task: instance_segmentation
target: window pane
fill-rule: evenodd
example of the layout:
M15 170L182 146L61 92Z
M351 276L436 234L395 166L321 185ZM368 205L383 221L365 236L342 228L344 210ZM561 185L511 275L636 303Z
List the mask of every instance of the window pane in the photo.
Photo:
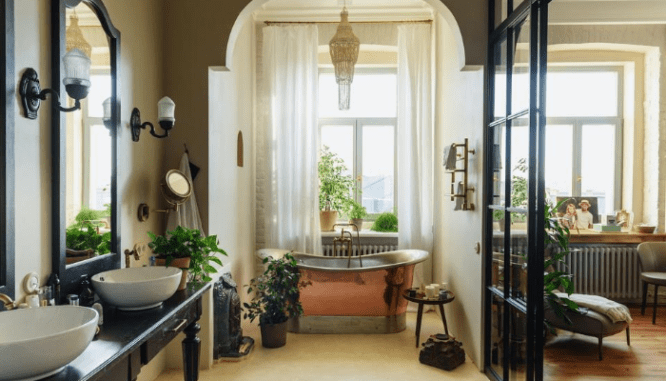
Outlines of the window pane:
M514 50L514 60L512 70L512 92L511 96L512 100L511 109L511 113L513 114L529 108L530 92L530 76L529 72L530 56L529 42L530 38L530 18L528 17L519 27L515 28L514 41L515 39Z
M103 117L103 103L107 98L111 96L111 82L109 74L102 74L100 75L91 75L90 78L91 84L90 91L86 99L88 103L88 117Z
M582 131L581 177L581 197L596 197L598 202L598 211L599 215L610 214L614 211L615 158L616 154L615 143L615 126L611 125L584 125Z
M331 152L336 154L343 160L347 170L344 174L353 176L354 160L354 139L353 135L354 127L353 125L323 125L321 128L321 143L322 147L327 146Z
M549 71L547 75L547 112L549 117L574 117L587 116L591 117L618 116L618 71L589 71Z
M363 169L362 174L362 205L366 207L368 213L373 214L393 211L394 207L394 155L395 151L394 144L394 126L374 126L364 125L362 128L362 165Z
M504 124L502 124L492 127L493 145L493 155L492 159L493 177L493 199L492 203L495 205L505 205L504 195L505 193L505 173L506 167L505 163L506 151L506 128ZM503 214L500 212L494 212L495 220L499 220Z
M108 129L102 125L92 125L90 128L90 137L91 141L90 148L90 169L89 208L97 210L102 210L106 209L105 204L110 204L111 200L110 186L112 162L111 161L111 137Z
M494 86L494 90L495 94L494 99L494 114L495 116L493 120L497 120L506 116L506 109L507 63L507 42L505 38L504 40L494 46L495 52L494 63L495 67Z
M319 76L319 116L323 118L336 117L396 117L397 111L397 73L370 73L356 72L351 86L350 105L350 110L338 110L338 86L333 72L322 72Z
M528 161L529 159L529 131L527 127L528 121L528 117L522 117L512 121L511 134L511 203L511 207L527 208ZM520 216L523 220L525 216ZM515 218L519 218L517 215Z
M546 130L546 143L545 180L546 190L551 202L555 203L556 197L572 196L573 192L572 174L573 162L573 125L547 125Z

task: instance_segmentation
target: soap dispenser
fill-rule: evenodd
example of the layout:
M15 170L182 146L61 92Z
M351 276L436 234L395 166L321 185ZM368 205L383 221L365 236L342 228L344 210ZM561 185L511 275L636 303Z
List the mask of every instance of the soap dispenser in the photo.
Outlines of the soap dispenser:
M79 297L80 301L80 305L88 307L92 306L94 302L94 291L93 291L89 280L87 275L82 275L80 282L80 292Z

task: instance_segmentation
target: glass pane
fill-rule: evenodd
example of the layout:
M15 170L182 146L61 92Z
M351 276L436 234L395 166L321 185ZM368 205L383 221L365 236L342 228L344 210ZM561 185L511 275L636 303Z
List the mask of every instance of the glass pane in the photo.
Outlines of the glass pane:
M594 71L590 70L570 71L556 71L550 70L547 75L547 113L549 117L578 117L582 116L599 117L609 117L618 116L618 71Z
M497 120L506 116L506 107L507 63L507 41L505 39L495 45L495 53L494 63L495 67L494 88L495 92L494 101L494 114L495 116L493 120Z
M505 231L501 228L493 231L493 240L492 249L493 253L492 274L491 285L500 290L504 290L504 281L505 277L504 270L504 245Z
M527 294L527 257L528 245L526 219L526 214L520 213L511 213L511 218L512 222L510 235L511 235L511 258L510 269L511 298L526 300Z
M515 28L514 33L514 61L512 67L512 88L511 97L512 101L511 108L511 113L513 114L529 108L530 92L530 78L529 74L530 54L530 18L528 17L521 25Z
M571 196L573 193L572 172L573 168L573 125L547 125L546 130L546 142L545 181L546 191L553 205L558 197Z
M353 82L351 86L350 105L350 110L338 110L338 86L333 72L322 72L319 76L319 116L323 118L342 117L397 117L397 73L365 73L357 71L354 76Z
M363 125L362 131L362 205L366 207L368 213L375 214L394 211L394 175L395 171L394 164L395 147L394 140L394 126L377 126Z
M346 175L352 175L354 166L354 125L322 125L321 130L321 143L322 147L327 146L330 151L342 158L347 168Z
M494 21L495 27L496 27L502 23L503 21L507 19L508 11L508 0L496 0L495 3L495 8Z
M526 333L527 321L525 314L514 309L511 309L510 318L510 341L509 345L510 349L509 378L511 380L525 380L526 378L527 341Z
M492 203L496 205L505 205L505 189L505 167L504 163L506 155L506 129L504 124L501 124L491 128L491 132L493 139L492 165L493 171L493 199Z
M504 337L504 329L503 325L505 320L504 313L503 303L502 299L494 295L492 296L491 315L490 355L491 359L490 363L493 370L502 378L503 372L503 365L504 357L503 353Z
M87 97L84 101L88 103L88 116L102 118L103 116L103 102L111 95L111 78L109 74L100 74L98 75L91 75L90 79L91 83L90 91Z
M590 210L594 216L594 221L599 222L599 215L611 214L615 210L614 203L615 191L614 187L615 181L615 158L616 154L615 143L615 125L583 125L582 133L581 166L581 196L589 201L594 207L594 199L589 198L596 198L598 210Z
M527 126L528 122L528 117L522 117L512 121L511 136L511 207L527 208L528 163L529 157L529 130Z
M111 136L109 130L103 125L92 125L90 131L91 147L97 147L90 150L90 168L95 169L90 171L89 190L89 207L98 210L105 210L111 202L111 183L110 185L112 163L111 162Z

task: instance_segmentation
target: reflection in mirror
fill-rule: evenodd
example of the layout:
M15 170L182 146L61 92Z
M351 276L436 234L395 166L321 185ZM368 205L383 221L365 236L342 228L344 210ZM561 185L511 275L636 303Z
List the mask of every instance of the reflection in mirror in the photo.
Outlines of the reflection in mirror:
M111 252L111 187L112 165L112 138L110 128L105 127L103 102L111 97L112 85L109 40L97 16L85 2L81 2L75 8L66 8L66 50L77 48L91 58L90 94L83 100L81 109L66 115L66 186L66 263L71 264Z

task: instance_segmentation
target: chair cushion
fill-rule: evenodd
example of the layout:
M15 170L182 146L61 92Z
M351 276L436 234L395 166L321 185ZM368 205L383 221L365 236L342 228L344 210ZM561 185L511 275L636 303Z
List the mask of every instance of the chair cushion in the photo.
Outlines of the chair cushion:
M557 328L589 336L602 337L613 335L622 331L628 326L627 322L620 322L614 323L604 315L588 309L581 308L579 312L566 310L564 314L571 319L572 324L568 324L566 320L556 315L554 311L547 307L544 312L544 318L548 323Z
M651 284L666 285L666 272L644 272L642 273L641 274L641 279L646 282Z

